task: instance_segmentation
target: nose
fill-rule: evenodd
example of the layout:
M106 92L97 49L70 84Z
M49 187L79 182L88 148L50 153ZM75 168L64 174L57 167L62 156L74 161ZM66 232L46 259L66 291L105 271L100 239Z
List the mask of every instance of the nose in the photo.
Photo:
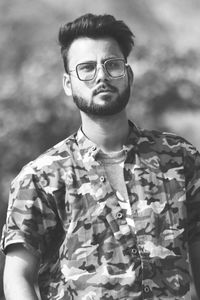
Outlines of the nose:
M99 65L97 66L96 75L96 82L103 80L108 80L108 76L109 77L106 71L104 66L103 65Z

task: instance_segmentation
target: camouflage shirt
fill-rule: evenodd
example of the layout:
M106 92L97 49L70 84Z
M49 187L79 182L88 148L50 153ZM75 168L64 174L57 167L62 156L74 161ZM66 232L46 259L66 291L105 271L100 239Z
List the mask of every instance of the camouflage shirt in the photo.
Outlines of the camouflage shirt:
M7 222L4 228L2 239L2 248L5 252L8 245L15 243L22 243L31 251L40 257L39 284L42 300L103 300L178 299L191 300L188 252L188 245L200 238L200 156L196 149L186 141L176 135L154 131L142 130L130 123L131 132L124 148L126 152L126 157L124 165L124 177L129 197L129 201L123 199L118 192L114 190L108 181L104 167L97 159L97 155L100 149L85 137L81 130L58 144L24 167L20 173L12 183L8 211Z

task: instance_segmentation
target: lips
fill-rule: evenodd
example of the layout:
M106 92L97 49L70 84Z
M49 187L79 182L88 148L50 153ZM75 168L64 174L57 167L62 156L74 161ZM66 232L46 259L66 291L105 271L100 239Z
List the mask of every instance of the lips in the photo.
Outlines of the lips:
M111 92L113 91L106 89L101 89L97 91L96 94L104 93Z
M116 90L112 87L108 87L107 85L101 85L97 87L94 91L94 95L95 95L102 93L113 92Z

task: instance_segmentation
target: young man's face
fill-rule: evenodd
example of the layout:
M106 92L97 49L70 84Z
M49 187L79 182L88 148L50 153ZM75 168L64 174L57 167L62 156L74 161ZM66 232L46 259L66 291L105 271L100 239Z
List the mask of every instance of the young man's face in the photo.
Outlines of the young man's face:
M69 74L64 74L64 89L68 95L72 95L75 102L79 109L85 113L100 116L112 115L118 113L124 109L128 102L130 95L130 86L132 82L132 77L130 69L129 70L126 66L124 75L119 78L113 78L109 76L102 64L108 59L118 58L119 59L124 59L123 55L117 42L111 38L103 38L95 39L84 37L75 40L70 46L68 54L68 64ZM88 81L81 81L78 77L76 71L76 66L86 62L93 62L97 63L97 70L94 78ZM88 70L84 67L83 72ZM80 68L80 72L82 72L82 68Z

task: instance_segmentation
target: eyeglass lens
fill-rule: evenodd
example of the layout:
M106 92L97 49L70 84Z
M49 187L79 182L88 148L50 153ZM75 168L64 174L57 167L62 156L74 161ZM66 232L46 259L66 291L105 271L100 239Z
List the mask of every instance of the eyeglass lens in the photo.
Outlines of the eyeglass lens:
M111 59L106 61L105 61L103 65L106 71L110 77L115 78L116 78L124 76L125 70L125 63L123 59ZM77 69L77 74L80 80L85 80L83 81L91 80L95 77L97 69L97 65L96 62L89 62L87 63L82 63L78 65L77 64L76 71Z

